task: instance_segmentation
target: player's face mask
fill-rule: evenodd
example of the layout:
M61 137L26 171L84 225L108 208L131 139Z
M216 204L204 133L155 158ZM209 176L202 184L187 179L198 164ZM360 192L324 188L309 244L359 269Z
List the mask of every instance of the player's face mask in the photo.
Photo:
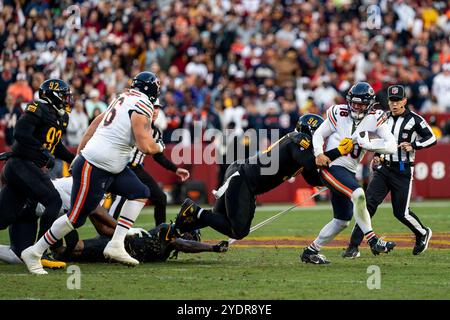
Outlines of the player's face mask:
M72 110L74 105L74 101L72 93L69 91L68 93L63 96L63 100L64 108L65 112L70 113L71 113Z
M369 105L358 102L353 100L350 104L351 117L356 120L360 120L363 119L368 112L369 108ZM359 98L355 98L353 99L357 99Z

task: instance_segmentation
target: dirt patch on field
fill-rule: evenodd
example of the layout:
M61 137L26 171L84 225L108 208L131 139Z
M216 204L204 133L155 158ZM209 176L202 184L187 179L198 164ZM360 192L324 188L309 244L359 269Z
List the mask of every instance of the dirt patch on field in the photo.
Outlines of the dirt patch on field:
M298 236L296 237L284 237L280 238L270 237L250 237L237 241L232 244L235 247L289 247L300 248L308 245L316 238L312 236ZM397 248L412 248L415 243L415 236L408 234L392 234L383 238L387 240L395 241L397 244ZM433 234L433 235L430 241L429 248L436 249L450 249L450 234L443 233ZM331 242L327 247L332 247L343 248L347 246L349 237L339 236ZM366 244L361 245L366 247Z

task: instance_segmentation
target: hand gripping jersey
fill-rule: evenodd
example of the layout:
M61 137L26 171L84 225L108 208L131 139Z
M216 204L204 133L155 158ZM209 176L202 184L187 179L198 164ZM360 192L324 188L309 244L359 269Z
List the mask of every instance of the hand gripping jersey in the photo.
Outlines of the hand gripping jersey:
M357 165L363 157L366 151L357 144L357 137L360 132L366 131L376 133L379 137L385 141L385 147L375 150L377 151L391 153L396 151L396 143L395 138L386 125L387 116L383 110L372 110L361 120L354 120L350 115L350 108L346 105L334 105L327 110L327 118L314 134L313 139L314 153L315 157L324 152L323 147L325 143L325 139L329 139L326 141L325 152L337 147L342 139L348 137L353 139L354 144L354 148L350 154L338 158L331 162L330 166L337 165L344 167L352 172L356 172Z
M96 167L114 174L120 173L129 163L131 151L135 145L135 141L131 124L131 116L133 112L137 112L146 116L151 120L153 115L153 105L145 94L135 90L130 89L117 97L109 106L103 119L92 137L81 152L87 161Z

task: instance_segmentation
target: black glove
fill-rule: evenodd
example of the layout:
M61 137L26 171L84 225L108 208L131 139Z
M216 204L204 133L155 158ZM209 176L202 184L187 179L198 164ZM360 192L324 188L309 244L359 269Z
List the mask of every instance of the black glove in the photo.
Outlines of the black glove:
M41 157L40 158L36 164L40 167L45 167L49 169L51 169L54 167L55 163L55 158L48 149L43 149L41 153Z
M7 160L11 157L13 153L11 152L2 152L4 153L0 153L0 161Z
M228 247L229 245L228 241L222 241L217 244L213 246L213 251L216 252L221 253L226 252L228 251Z

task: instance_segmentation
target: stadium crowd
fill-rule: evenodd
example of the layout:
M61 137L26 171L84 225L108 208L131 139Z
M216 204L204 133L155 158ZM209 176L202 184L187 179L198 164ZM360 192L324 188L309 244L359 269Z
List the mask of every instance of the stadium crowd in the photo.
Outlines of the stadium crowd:
M355 81L367 80L377 92L381 108L387 109L386 88L393 83L405 84L410 107L422 113L450 113L450 9L446 1L414 1L408 0L382 1L314 0L239 0L75 1L74 5L66 1L39 0L32 1L0 1L0 117L5 129L5 142L10 145L14 124L24 105L35 97L40 83L50 77L63 79L70 84L76 101L67 133L67 144L76 146L92 119L107 108L108 103L129 84L129 79L143 69L157 73L162 83L161 101L164 107L160 123L167 141L175 128L192 128L194 120L199 120L204 128L267 129L280 128L282 134L293 129L300 114L309 112L322 114L332 104L345 102L345 94ZM450 122L434 123L434 130L450 140Z

